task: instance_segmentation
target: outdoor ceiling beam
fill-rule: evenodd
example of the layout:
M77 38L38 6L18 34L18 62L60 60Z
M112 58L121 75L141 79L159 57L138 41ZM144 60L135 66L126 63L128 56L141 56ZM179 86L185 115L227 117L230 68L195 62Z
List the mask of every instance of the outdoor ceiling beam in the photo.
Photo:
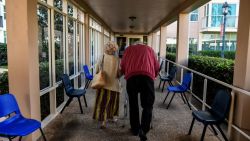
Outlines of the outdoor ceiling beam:
M149 33L151 33L157 30L158 28L159 30L161 26L165 26L170 24L178 19L178 15L181 13L187 13L191 12L201 6L205 4L211 0L187 0L185 1L170 12L170 14L169 14L161 21L155 26L152 29Z
M105 21L102 20L102 18L100 18L100 16L95 13L97 12L94 12L94 11L87 3L82 0L68 0L71 2L76 5L82 10L90 15L90 17L96 20L98 20L96 21L100 23L98 24L100 24L105 28L112 32L113 32L111 28L109 28L111 27L107 25Z

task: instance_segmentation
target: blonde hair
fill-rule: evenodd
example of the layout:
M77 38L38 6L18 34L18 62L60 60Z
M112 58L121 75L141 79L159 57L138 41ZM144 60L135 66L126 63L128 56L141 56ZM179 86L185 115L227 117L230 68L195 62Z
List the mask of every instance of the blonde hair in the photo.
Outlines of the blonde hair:
M118 46L116 42L110 41L106 43L105 46L105 50L104 48L105 52L106 53L110 55L112 55L118 50Z

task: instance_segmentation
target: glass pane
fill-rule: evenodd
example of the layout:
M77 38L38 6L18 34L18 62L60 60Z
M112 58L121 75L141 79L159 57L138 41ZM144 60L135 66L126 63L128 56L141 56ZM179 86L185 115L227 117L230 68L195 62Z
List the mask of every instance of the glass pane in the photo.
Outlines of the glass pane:
M214 27L220 27L222 23L223 17L224 16L211 16L211 26Z
M56 92L56 107L59 107L64 101L64 90L63 86L59 85L59 87L57 87Z
M80 39L82 39L81 36L80 32L81 30L81 24L79 23L77 23L77 42L78 56L78 72L82 71L81 70L81 46Z
M54 0L54 7L55 7L62 11L62 9L63 5L62 7L63 3L62 0Z
M69 75L71 75L75 74L74 71L75 73L74 68L74 23L73 19L68 18L68 55Z
M60 77L64 72L64 57L63 40L63 15L59 13L55 12L54 19L54 31L55 37L54 35L55 43L55 62L56 82L60 81Z
M45 94L40 97L40 101L41 113L41 120L45 119L50 113L50 97L49 93L47 93Z
M39 57L39 62L40 86L40 90L50 86L50 75L49 58L49 54L48 35L48 10L46 7L39 5L38 6L37 12L38 18L38 39Z
M68 14L71 16L73 16L73 6L72 5L68 5Z

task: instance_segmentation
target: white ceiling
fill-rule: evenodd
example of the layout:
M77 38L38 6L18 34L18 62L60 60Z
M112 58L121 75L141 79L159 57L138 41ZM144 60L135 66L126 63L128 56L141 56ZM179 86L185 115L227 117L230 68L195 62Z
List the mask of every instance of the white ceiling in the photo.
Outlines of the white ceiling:
M182 3L187 0L82 0L89 5L89 7L95 11L99 17L103 19L106 23L114 32L123 33L128 33L132 31L134 33L147 33L149 32L172 11L176 8ZM135 16L136 18L133 23L129 18L131 16ZM129 28L132 24L134 27L133 29Z

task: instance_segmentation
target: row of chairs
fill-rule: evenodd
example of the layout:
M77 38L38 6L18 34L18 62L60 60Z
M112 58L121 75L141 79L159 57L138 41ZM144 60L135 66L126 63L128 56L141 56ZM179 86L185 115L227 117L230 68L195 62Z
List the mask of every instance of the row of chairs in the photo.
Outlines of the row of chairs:
M192 114L193 118L191 124L188 134L189 135L191 134L193 127L195 119L196 120L202 123L203 123L204 126L200 140L201 141L205 140L204 139L207 127L210 126L212 129L215 135L219 135L214 127L215 125L219 131L224 139L224 140L228 141L227 137L225 135L220 127L220 124L223 123L229 110L231 100L231 96L228 91L224 90L218 90L216 93L214 100L211 106L211 108L206 111L193 111ZM162 91L163 93L165 82L168 82L169 85L166 90L167 90L167 94L163 102L163 105L170 94L172 92L173 94L167 106L167 110L168 109L173 99L176 94L180 94L182 101L183 99L183 101L185 105L186 103L191 111L191 107L188 101L185 93L189 90L192 78L192 76L190 72L188 72L184 74L182 83L178 85L173 85L173 83L172 82L175 76L177 70L176 66L172 66L170 70L168 75L162 75L162 73L159 74L160 81L159 88L160 90L161 82L163 82ZM163 60L160 66L161 70L164 62Z
M41 122L38 121L33 119L26 118L22 115L17 102L14 95L12 94L2 94L4 95L0 95L0 137L5 137L9 139L10 141L14 138L19 137L19 141L21 141L22 137L28 135L38 129L39 129L41 133L44 140L46 141L46 138L43 131L41 127ZM65 89L66 94L69 98L62 110L61 113L64 111L65 107L67 107L75 97L78 99L79 104L81 112L82 114L83 112L81 104L80 97L83 96L85 103L86 108L87 106L87 102L85 97L86 91L93 77L89 71L88 66L84 64L83 68L86 80L85 84L84 89L74 89L67 74L63 74L61 77L62 83Z

